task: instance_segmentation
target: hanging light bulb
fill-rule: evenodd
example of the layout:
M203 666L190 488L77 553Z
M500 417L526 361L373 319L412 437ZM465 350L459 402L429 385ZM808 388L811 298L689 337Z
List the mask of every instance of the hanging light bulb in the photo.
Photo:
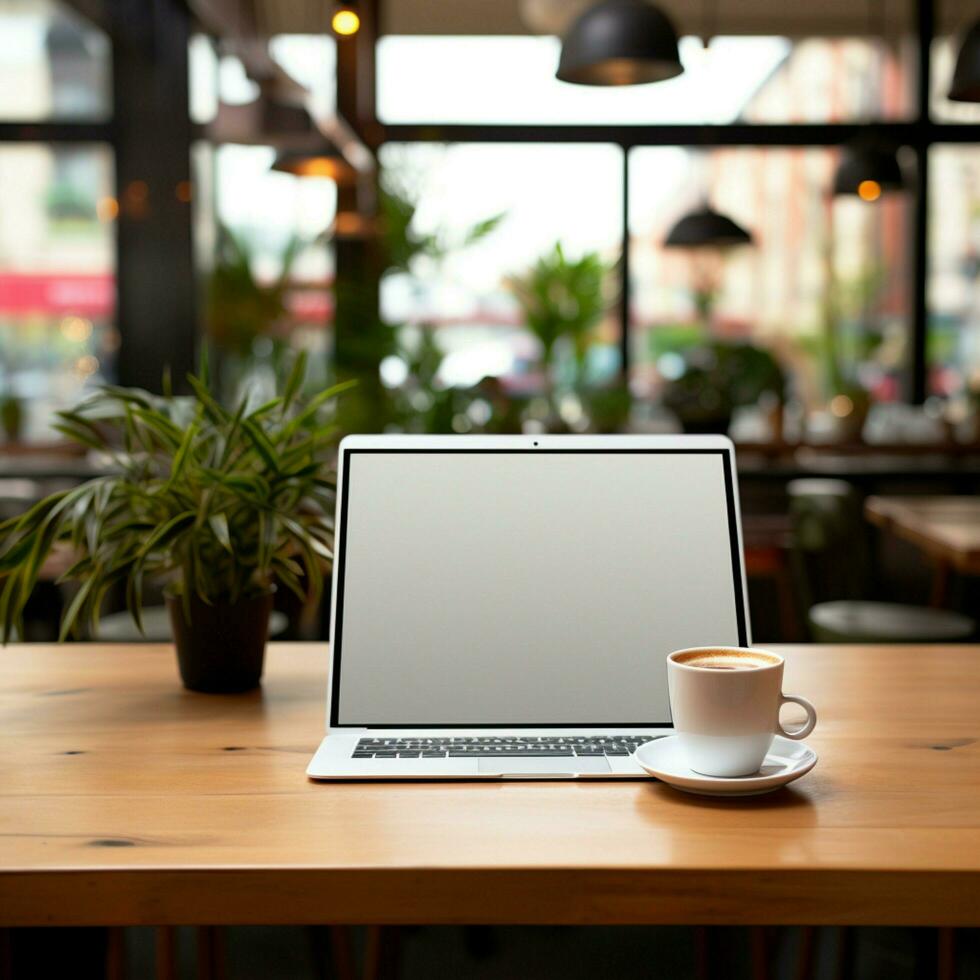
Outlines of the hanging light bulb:
M356 11L348 7L342 7L333 14L331 21L331 26L335 34L344 37L351 36L357 33L360 27L360 18Z
M904 190L905 184L900 164L894 150L879 146L865 144L844 147L835 176L833 188L834 195L855 195L868 202L876 201L884 192Z

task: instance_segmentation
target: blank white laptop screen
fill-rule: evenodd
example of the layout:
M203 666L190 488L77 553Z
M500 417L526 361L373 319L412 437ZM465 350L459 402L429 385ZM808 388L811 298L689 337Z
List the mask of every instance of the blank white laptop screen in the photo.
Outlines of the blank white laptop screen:
M671 650L694 645L747 643L729 458L723 450L459 450L348 450L341 512L342 554L338 556L332 724L342 726L613 726L669 724L665 658Z

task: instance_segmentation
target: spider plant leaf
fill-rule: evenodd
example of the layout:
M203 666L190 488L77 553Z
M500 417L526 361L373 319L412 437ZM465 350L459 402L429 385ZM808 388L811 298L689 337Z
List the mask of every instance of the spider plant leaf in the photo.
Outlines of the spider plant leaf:
M284 470L290 469L296 462L307 458L319 448L320 441L315 434L310 434L294 443L281 453L281 465Z
M274 562L279 566L284 567L288 570L293 572L296 576L303 574L302 566L292 558L285 554L280 553L274 556Z
M248 418L254 420L260 419L276 408L283 404L283 397L277 397L268 401L255 409L249 414Z
M198 377L201 384L207 389L210 385L210 365L208 343L202 343L199 356Z
M195 422L187 429L173 459L168 486L172 487L177 483L183 471L199 430L199 425Z
M334 556L330 549L314 535L309 535L308 539L310 546L315 552L319 556L326 561L331 562Z
M306 593L303 588L298 575L293 569L285 564L282 560L278 558L274 560L272 569L277 580L281 582L303 602L308 598Z
M187 380L193 389L200 405L211 420L218 423L228 419L228 413L217 401L212 395L205 384L193 375L188 374Z
M62 620L58 642L64 642L75 628L77 619L88 596L97 581L98 570L96 570L83 581L78 591L73 598Z
M251 500L260 501L268 500L271 493L270 485L259 473L241 474L224 477L222 484L237 494Z
M251 442L252 446L267 466L277 474L279 470L279 461L274 447L260 426L250 418L245 418L242 423L242 427Z
M34 542L31 536L27 535L22 537L11 545L0 556L0 574L9 572L18 567L29 554Z
M291 407L294 400L300 390L307 373L308 353L303 349L296 358L283 390L283 412L287 411Z
M142 547L139 553L143 558L168 544L196 520L196 511L188 510L175 516L159 527L151 534Z
M5 646L11 639L19 612L14 596L19 584L19 574L15 572L8 575L4 581L3 588L0 592L0 623L2 623L2 641Z
M169 418L157 411L135 406L132 411L135 419L142 423L145 428L154 435L164 447L170 450L176 450L182 439L183 433Z
M320 392L311 398L304 409L290 422L286 426L284 430L284 436L288 438L316 417L318 411L329 401L335 398L342 393L356 386L356 379L352 379L334 385Z
M227 518L224 513L211 514L208 520L211 528L217 539L221 545L229 554L233 554L234 552L231 540Z
M56 415L60 422L66 423L77 427L86 431L102 445L105 445L105 439L102 430L89 418L77 411L67 410L62 410L56 413Z
M49 553L60 531L61 524L60 517L65 508L71 505L81 492L90 488L83 486L61 498L49 512L36 530L32 534L32 548L20 567L20 588L17 602L19 611L24 608L36 583L42 565Z
M57 584L60 584L80 578L88 573L94 564L93 560L90 556L86 555L70 565L56 580Z
M126 597L126 604L134 623L141 635L145 635L142 614L143 582L143 574L142 565L136 560L127 578Z
M70 440L100 451L105 449L105 444L99 439L93 436L84 429L78 427L65 422L56 422L51 424L51 428L65 436Z
M31 526L36 526L58 503L73 491L66 490L55 493L33 505L28 511L23 514L14 516L0 524L0 533L4 533L10 530L22 531Z
M480 241L486 237L494 231L506 217L506 212L501 212L475 224L468 229L462 239L462 247L467 247Z
M298 545L303 555L306 572L308 578L315 590L319 591L319 584L322 580L322 573L318 557L324 557L320 549L327 550L296 521L285 515L279 515L283 525L290 533L296 545ZM331 557L327 551L327 561Z
M236 438L239 427L247 409L248 401L247 396L241 399L233 417L227 432L224 437L224 445L219 463L219 467L223 468L227 463L233 450L236 445Z
M293 479L301 479L313 475L321 470L322 464L318 462L312 462L298 468L289 470L283 476Z
M154 410L154 403L151 394L141 389L120 387L113 385L102 385L99 389L100 393L106 397L112 399L148 410Z

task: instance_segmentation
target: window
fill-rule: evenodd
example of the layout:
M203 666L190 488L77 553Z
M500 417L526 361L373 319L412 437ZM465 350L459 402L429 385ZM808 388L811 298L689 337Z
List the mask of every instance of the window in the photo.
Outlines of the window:
M956 59L963 37L963 32L959 32L955 36L935 39L931 48L931 112L935 121L966 124L980 124L980 105L973 103L954 102L947 98L953 75Z
M638 123L823 122L902 117L909 113L909 71L903 58L888 46L857 38L809 39L794 43L781 36L715 37L706 50L700 38L684 37L679 45L685 73L660 84L609 90L569 85L554 79L560 48L558 38L505 36L455 37L385 36L378 43L378 113L384 123L534 123L623 124Z
M442 257L419 256L408 274L388 275L382 280L382 314L389 322L424 326L433 331L442 354L440 377L447 386L472 386L486 376L506 378L513 390L534 390L538 385L539 345L526 329L507 277L525 273L538 258L560 243L570 258L595 250L610 264L618 258L622 232L622 157L620 148L603 144L576 145L556 144L387 144L379 155L386 177L417 205L413 229L418 235L435 235ZM618 317L613 309L601 329L602 342L594 354L597 372L617 369ZM468 231L497 214L503 216L494 230L472 245L465 245Z
M968 391L980 392L980 154L976 145L957 146L943 145L932 148L930 158L928 276L929 329L927 350L929 390L932 394L962 396Z
M334 112L336 104L336 44L333 37L328 35L278 35L270 40L269 49L271 55L295 81L309 89L311 96L311 104L315 112L324 116Z
M191 119L200 124L210 122L217 114L219 101L231 105L238 105L252 101L259 95L259 85L249 77L242 61L233 55L218 56L212 39L204 35L194 35L189 44L189 90ZM269 55L296 82L309 90L311 107L317 115L326 116L334 111L336 103L336 46L332 37L320 35L277 35L269 40Z
M51 3L21 5L8 4L0 13L0 120L105 120L110 114L111 86L109 42L103 33L86 23L66 6Z
M116 203L112 195L112 155L106 146L86 144L51 145L26 143L0 145L0 388L22 400L28 412L25 439L50 439L49 425L54 411L75 402L84 386L111 376L119 337L113 325L115 295L113 232Z
M223 378L231 381L227 396L234 399L241 384L249 384L260 396L273 387L278 355L284 345L303 347L317 355L311 362L324 370L331 345L333 252L328 238L337 208L336 186L327 179L294 176L271 169L277 153L271 145L197 144L192 154L195 189L194 241L196 262L204 280L203 323L224 362ZM260 87L249 77L242 61L229 53L218 57L211 40L197 35L190 43L190 94L192 118L201 123L214 120L220 102L231 106L249 103L260 95ZM318 117L327 117L335 110L335 44L332 37L308 35L277 35L269 41L269 54L292 80L309 90L308 108ZM248 136L258 143L275 135L255 131ZM236 258L244 257L246 269L233 267Z
M845 373L880 400L897 399L908 347L908 203L904 195L887 195L871 205L856 198L834 198L829 194L838 154L834 148L719 148L701 151L659 147L634 149L630 158L631 304L634 388L650 396L657 395L664 380L677 370L679 352L711 338L748 341L768 349L791 375L797 396L814 405L826 396L827 323L831 317ZM722 253L663 248L662 243L672 223L705 199L751 232L754 244Z
M251 374L248 382L272 387L279 345L299 346L319 355L313 363L323 365L331 345L333 253L325 238L336 213L336 187L331 181L319 178L302 178L270 169L276 155L272 147L198 144L194 151L195 205L195 249L205 285L202 312L205 326L218 350ZM233 254L221 237L226 232L233 236L231 247L246 258L247 276L235 271ZM237 385L234 366L226 374Z

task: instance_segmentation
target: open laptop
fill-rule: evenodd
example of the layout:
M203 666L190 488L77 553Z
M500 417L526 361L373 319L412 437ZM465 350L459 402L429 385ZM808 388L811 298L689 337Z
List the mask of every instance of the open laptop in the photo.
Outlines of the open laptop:
M665 657L673 650L698 644L748 645L749 631L733 445L721 436L540 436L361 436L345 438L340 446L326 735L306 771L313 779L383 779L634 778L645 774L631 756L636 746L670 731Z

